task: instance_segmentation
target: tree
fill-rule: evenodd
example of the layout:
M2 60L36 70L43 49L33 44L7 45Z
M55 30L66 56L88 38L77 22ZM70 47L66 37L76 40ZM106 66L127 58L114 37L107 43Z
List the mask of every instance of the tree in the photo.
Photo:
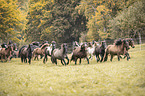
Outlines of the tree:
M1 20L0 25L0 38L1 38L3 42L8 42L6 41L11 40L15 42L19 42L19 38L18 40L17 36L22 28L23 28L23 24L21 23L22 19L21 17L22 15L20 11L16 1L12 0L0 0L0 22Z
M145 28L145 10L143 9L145 9L144 5L145 7L145 2L143 1L139 1L137 2L136 2L132 5L126 9L125 9L117 15L114 19L110 21L109 25L110 27L110 31L112 35L110 36L113 38L119 38L130 37L134 37L139 34L137 33L139 32L143 35L141 36L145 36L144 32Z

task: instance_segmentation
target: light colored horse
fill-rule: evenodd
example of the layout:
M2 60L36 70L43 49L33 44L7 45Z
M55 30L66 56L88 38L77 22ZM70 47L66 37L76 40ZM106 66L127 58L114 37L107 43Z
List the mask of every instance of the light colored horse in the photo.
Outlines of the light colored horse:
M57 66L57 59L61 60L62 65L66 64L65 65L67 64L68 65L69 61L67 54L67 45L68 44L64 43L61 45L61 49L54 49L52 53L51 58L52 63L55 63ZM68 61L67 63L66 63L64 59L66 58Z
M44 54L45 54L43 61L43 63L47 62L47 56L51 56L52 53L55 48L55 46L56 42L54 41L52 41L50 45L51 46L46 47L45 50Z
M96 47L99 46L99 43L95 41L94 42L93 46L91 42L88 43L87 52L87 53L89 57L88 58L92 60L95 50Z

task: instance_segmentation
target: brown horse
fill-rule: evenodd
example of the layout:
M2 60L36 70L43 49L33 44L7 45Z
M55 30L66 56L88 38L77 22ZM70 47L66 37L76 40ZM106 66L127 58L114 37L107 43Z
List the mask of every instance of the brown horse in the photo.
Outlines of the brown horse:
M72 60L75 61L75 66L77 62L78 57L79 59L80 57L80 61L79 64L81 64L81 58L86 58L89 65L89 60L87 56L87 50L85 44L80 45L82 46L76 47L76 49L74 49L72 55L71 60L72 62Z
M123 39L119 39L118 41L117 39L114 45L110 45L106 48L105 53L103 60L103 61L107 61L108 55L109 53L111 56L110 61L112 61L114 55L117 55L118 57L118 61L120 61L120 55L125 55L126 54L128 49L129 49L129 45L127 41ZM129 59L127 55L127 61Z
M28 48L27 46L22 46L22 47L20 51L21 62L23 63L23 62L27 63L27 57L29 61L28 61L30 65L32 56L32 52L33 48L32 50L32 44L29 44Z
M34 49L33 53L34 61L37 57L37 60L39 60L38 57L40 54L41 58L43 57L45 52L45 48L49 46L49 45L50 44L46 43L42 45L41 48L38 48Z
M8 60L8 57L10 61L11 53L13 50L12 46L10 45L9 44L7 48L2 48L0 51L0 55L2 63L4 58L6 62Z
M130 47L135 48L134 42L132 38L126 38L125 41L126 39L129 44L129 46L132 46Z
M129 47L130 46L133 48L135 48L134 42L132 38L128 38L124 39L129 43ZM125 59L127 56L127 54L130 60L130 58L129 53L127 52L124 57ZM128 48L127 51L129 50ZM122 58L122 57L121 56L121 58Z

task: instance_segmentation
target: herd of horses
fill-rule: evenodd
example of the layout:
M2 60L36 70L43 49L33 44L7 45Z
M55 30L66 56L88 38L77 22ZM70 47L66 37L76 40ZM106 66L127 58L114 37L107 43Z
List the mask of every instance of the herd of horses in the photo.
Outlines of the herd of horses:
M115 55L118 57L118 61L120 61L120 57L121 59L123 55L125 59L127 56L127 60L131 59L130 58L129 53L130 46L133 48L135 48L134 42L132 38L127 38L125 39L119 39L115 40L113 44L107 46L106 42L105 41L101 41L100 43L96 41L89 42L85 42L80 44L79 43L75 41L73 45L71 57L71 58L69 61L68 54L67 48L68 50L67 43L65 43L61 44L60 48L56 48L56 42L54 41L52 41L49 45L48 41L46 41L41 44L38 42L33 42L28 45L25 45L23 46L18 50L16 43L12 43L12 41L9 41L7 45L6 43L1 44L0 52L0 56L1 62L5 62L15 57L16 58L21 58L21 62L32 64L31 63L32 58L39 60L39 58L37 57L43 58L43 63L46 63L48 59L48 55L51 59L51 62L56 64L57 66L57 60L60 60L62 65L68 65L70 61L73 61L74 61L76 66L78 58L79 60L79 64L81 64L81 59L84 58L86 59L88 64L90 59L92 60L92 57L95 56L97 62L103 62L107 61L109 55L110 57L110 61L112 61L112 60ZM67 63L66 61L67 59Z

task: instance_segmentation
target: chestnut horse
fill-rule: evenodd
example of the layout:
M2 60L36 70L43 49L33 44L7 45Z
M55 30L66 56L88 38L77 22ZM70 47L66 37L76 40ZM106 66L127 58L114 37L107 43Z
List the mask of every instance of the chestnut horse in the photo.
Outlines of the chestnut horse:
M129 45L127 41L123 39L119 39L118 41L117 39L114 45L110 45L106 48L105 53L103 60L103 61L107 61L108 55L109 53L111 56L110 62L111 61L112 61L114 55L117 55L118 57L118 61L120 61L120 55L124 55L127 54L127 50L129 49ZM128 55L127 57L127 61L129 59Z
M2 63L4 58L6 62L8 60L8 57L10 61L11 53L13 50L12 46L10 45L9 44L7 48L2 48L0 51L0 55Z
M38 48L34 49L33 53L34 61L37 57L37 60L39 60L38 57L39 54L41 56L41 60L44 55L45 48L49 46L49 45L50 44L46 43L42 45L41 48Z

